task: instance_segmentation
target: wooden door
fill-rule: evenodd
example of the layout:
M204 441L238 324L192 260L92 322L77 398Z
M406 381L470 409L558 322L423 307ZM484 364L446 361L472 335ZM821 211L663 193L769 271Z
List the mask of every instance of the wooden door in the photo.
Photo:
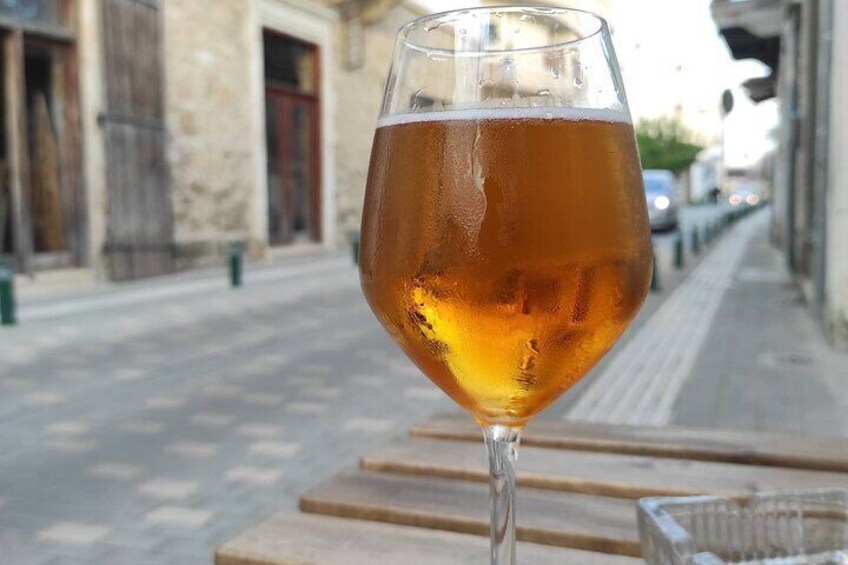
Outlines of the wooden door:
M320 130L319 123L321 87L320 80L320 58L317 46L276 32L266 31L263 36L264 75L266 83L266 121L268 172L268 205L269 239L272 244L287 244L305 241L321 241L321 181Z
M102 0L104 71L107 110L101 117L105 139L106 166L107 230L104 251L110 277L115 280L138 278L171 272L174 268L173 211L166 177L163 90L161 0Z
M266 91L266 121L268 156L269 208L269 236L272 244L287 244L302 241L319 241L321 236L320 207L320 166L318 136L318 116L319 108L316 100L278 88L270 87Z

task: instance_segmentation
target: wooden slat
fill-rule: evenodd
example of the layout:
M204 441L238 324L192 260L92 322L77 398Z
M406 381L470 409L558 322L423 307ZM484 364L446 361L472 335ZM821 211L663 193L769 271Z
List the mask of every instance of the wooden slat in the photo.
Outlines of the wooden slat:
M488 540L477 536L433 531L370 522L304 514L296 515L279 514L271 517L217 548L215 559L216 565L362 565L388 564L419 565L478 565L488 561ZM639 565L643 561L630 557L618 556L524 543L518 543L517 554L519 562L537 565Z
M300 500L301 511L487 536L489 491L486 484L431 478L351 471L338 475L306 493ZM635 506L633 501L525 488L519 494L517 502L517 538L522 541L623 555L639 556Z
M673 426L667 427L630 426L559 420L538 420L529 424L522 438L522 445L676 458L707 461L713 461L827 471L848 472L848 440L839 438L793 436L736 430L707 429ZM480 442L480 429L469 416L448 414L437 416L410 431L413 436Z
M518 484L539 488L635 499L646 496L681 496L704 494L742 498L756 491L821 487L848 487L848 475L837 473L722 463L567 450L524 446L520 451L518 469ZM477 481L488 481L482 448L472 443L416 437L397 439L362 459L362 467L368 470Z

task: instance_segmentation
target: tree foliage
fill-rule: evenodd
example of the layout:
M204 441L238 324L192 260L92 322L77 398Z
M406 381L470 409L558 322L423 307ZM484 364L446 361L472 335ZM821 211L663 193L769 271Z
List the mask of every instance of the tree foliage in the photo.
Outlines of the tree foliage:
M697 154L704 148L694 141L694 135L678 119L666 117L656 119L639 121L636 128L636 136L643 169L663 169L670 170L677 174L687 169L695 161Z

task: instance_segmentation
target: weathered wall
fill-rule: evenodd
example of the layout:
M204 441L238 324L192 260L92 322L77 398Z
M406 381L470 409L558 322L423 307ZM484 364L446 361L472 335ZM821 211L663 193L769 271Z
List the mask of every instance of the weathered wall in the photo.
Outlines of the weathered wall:
M390 10L382 20L365 28L365 63L360 69L339 72L336 77L335 86L337 94L336 105L336 130L337 134L336 161L338 244L343 245L348 239L350 232L359 229L372 139L391 60L397 30L404 24L420 14L402 4ZM338 59L341 68L345 59L344 54L340 53ZM341 37L336 43L342 44ZM342 33L340 25L338 35Z
M171 171L170 177L175 219L175 238L183 266L214 257L229 240L249 238L254 183L251 100L245 93L250 80L251 41L254 24L249 1L225 0L210 3L204 0L168 0L164 5L166 100L166 116L169 138L168 158Z
M78 45L80 92L80 116L82 132L83 165L88 223L88 251L89 265L97 280L105 280L107 276L102 251L106 236L106 202L105 153L103 131L98 122L98 116L104 109L104 93L102 59L101 17L100 2L93 0L82 0L79 4L79 38Z
M845 244L848 239L848 169L845 165L845 157L848 152L848 107L845 103L848 98L848 2L834 1L833 6L832 52L831 73L829 152L827 214L826 285L827 305L826 322L835 345L848 350L848 249Z
M175 220L175 238L186 266L212 258L232 239L250 239L254 250L261 252L268 240L262 215L267 215L264 180L264 135L259 136L264 127L263 92L255 93L247 86L261 80L253 58L261 55L261 26L266 26L315 43L322 43L309 28L288 29L287 22L276 17L276 13L314 19L315 26L326 25L331 11L316 5L309 9L291 0L267 1L255 3L232 0L216 2L213 10L204 0L167 0L165 11L165 58L167 118L169 137L169 159ZM365 65L351 72L343 68L342 27L337 23L332 57L321 57L327 65L322 95L327 128L322 132L333 150L323 152L324 161L332 164L325 177L324 207L332 213L324 225L331 244L345 245L350 232L359 228L372 138L398 27L420 14L401 4L390 10L383 19L365 28Z

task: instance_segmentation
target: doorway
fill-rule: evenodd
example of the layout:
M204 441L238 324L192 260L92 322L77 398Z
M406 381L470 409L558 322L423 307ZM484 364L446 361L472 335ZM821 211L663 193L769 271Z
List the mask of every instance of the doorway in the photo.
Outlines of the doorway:
M18 269L27 272L82 264L85 236L84 202L79 173L80 148L76 88L76 65L72 42L66 38L53 39L15 30L7 30L3 33L0 71L4 84L0 98L0 179L0 254L14 257Z
M269 238L271 244L278 245L321 241L321 198L319 121L320 103L318 48L311 44L266 30L264 34L264 54L266 109L266 134L268 193L268 216Z
M62 254L68 250L66 231L67 223L74 220L70 217L71 207L64 189L61 176L58 122L55 118L57 107L62 103L54 77L57 57L54 49L40 45L26 43L24 62L25 96L27 135L26 140L30 163L29 202L31 217L31 236L35 254ZM70 257L62 257L68 262Z

